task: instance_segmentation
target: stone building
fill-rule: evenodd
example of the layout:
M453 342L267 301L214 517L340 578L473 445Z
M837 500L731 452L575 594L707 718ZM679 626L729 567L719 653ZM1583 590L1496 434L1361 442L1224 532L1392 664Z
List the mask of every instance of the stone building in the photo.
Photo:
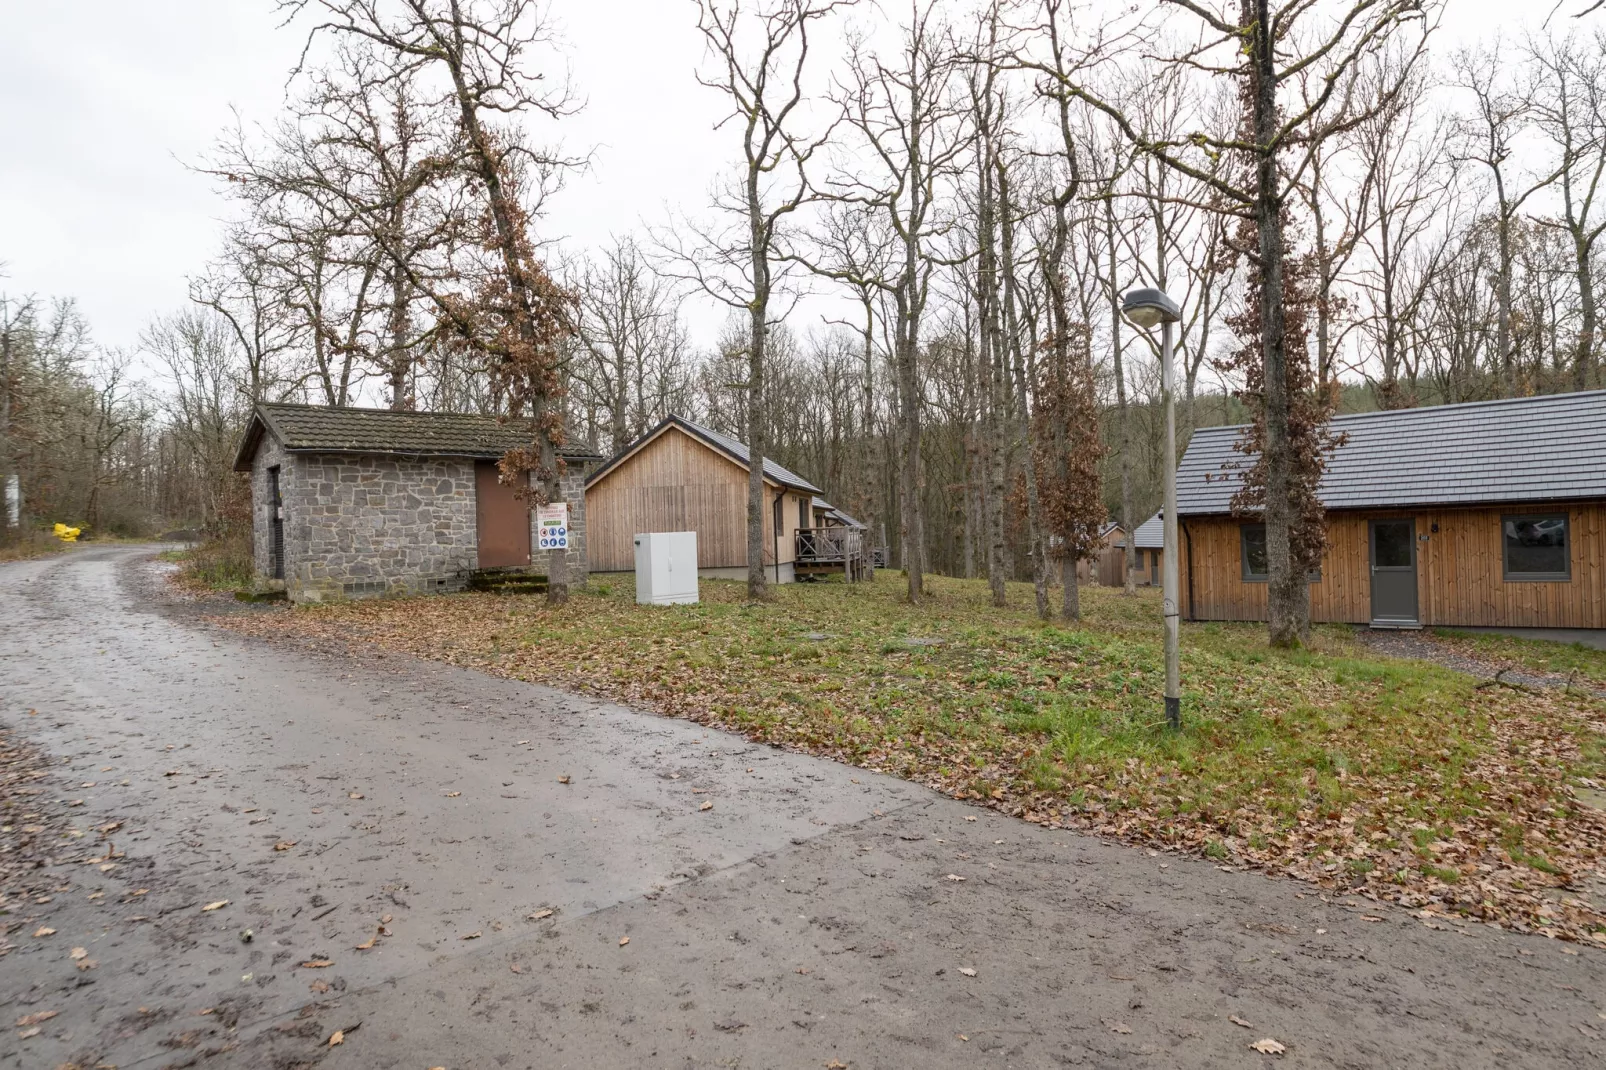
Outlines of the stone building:
M318 601L383 595L443 592L462 589L475 572L490 569L547 573L550 554L542 549L529 499L499 482L496 462L508 449L531 442L529 427L490 416L263 403L257 406L236 459L235 470L251 473L254 564L259 590L284 590L292 601ZM569 508L567 567L570 584L582 583L587 573L584 480L601 457L585 449L565 448L562 492Z

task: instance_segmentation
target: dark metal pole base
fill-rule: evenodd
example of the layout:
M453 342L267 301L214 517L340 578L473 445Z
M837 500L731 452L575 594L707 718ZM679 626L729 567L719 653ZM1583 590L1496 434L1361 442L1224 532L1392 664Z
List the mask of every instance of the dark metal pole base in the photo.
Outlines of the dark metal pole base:
M1180 698L1167 696L1165 701L1166 714L1170 730L1180 730L1181 726L1180 703Z

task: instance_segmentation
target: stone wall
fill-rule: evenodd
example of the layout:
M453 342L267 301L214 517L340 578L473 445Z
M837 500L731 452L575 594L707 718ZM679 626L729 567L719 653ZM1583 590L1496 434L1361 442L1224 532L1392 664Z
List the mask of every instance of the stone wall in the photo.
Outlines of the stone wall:
M251 500L253 561L257 588L261 590L283 590L285 585L272 577L271 551L271 527L272 509L270 469L275 466L281 467L281 480L287 479L294 460L286 453L272 435L264 435L253 461L251 477ZM286 557L286 577L289 573L289 559L294 555L287 536L285 549Z
M368 455L300 454L293 457L293 479L282 479L285 507L287 555L286 584L292 601L316 601L370 596L444 592L461 589L477 564L474 469L472 460L451 458L394 458Z
M270 432L263 437L252 467L253 556L260 590L282 587L293 601L321 601L374 596L448 592L462 589L477 564L475 467L467 458L398 458L368 455L286 453ZM586 581L584 469L577 464L566 474L561 486L570 506L570 549L566 556L569 584L578 586ZM282 586L271 579L271 466L279 466L285 528L285 579ZM533 570L547 571L549 554L532 550ZM532 549L536 545L532 512Z
M570 462L560 483L560 490L569 507L569 548L565 556L568 583L573 587L583 585L587 578L585 495L584 480L591 467ZM550 576L550 551L540 551L534 510L532 508L532 569Z

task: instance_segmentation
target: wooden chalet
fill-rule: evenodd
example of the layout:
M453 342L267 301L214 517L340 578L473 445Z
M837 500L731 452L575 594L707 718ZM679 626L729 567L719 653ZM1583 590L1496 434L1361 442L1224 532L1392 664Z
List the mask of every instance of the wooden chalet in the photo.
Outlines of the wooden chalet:
M1328 513L1330 547L1318 571L1310 576L1313 620L1399 628L1429 626L1606 629L1606 390L1335 417L1331 430L1346 437L1332 456L1319 491ZM1243 428L1219 427L1197 430L1180 465L1178 491L1184 612L1189 619L1254 621L1266 618L1267 569L1264 525L1231 512L1244 457L1233 449Z
M586 481L585 496L590 538L587 549L592 572L626 572L634 570L634 536L639 533L686 531L697 532L699 574L707 578L747 578L747 517L749 453L744 443L673 414L595 470ZM822 501L820 488L768 458L763 465L765 491L769 504L764 517L764 565L775 583L823 572L841 572L858 579L868 571L862 526Z
M1133 535L1135 553L1134 580L1137 585L1159 586L1162 582L1163 540L1163 522L1162 513L1158 512L1135 528ZM1121 565L1117 567L1124 567L1126 541L1123 535L1115 544ZM1125 584L1117 570L1116 584Z
M1100 532L1098 547L1092 557L1082 559L1077 562L1077 579L1079 583L1106 586L1118 586L1122 584L1122 571L1124 567L1124 530L1119 523L1111 521L1106 523Z

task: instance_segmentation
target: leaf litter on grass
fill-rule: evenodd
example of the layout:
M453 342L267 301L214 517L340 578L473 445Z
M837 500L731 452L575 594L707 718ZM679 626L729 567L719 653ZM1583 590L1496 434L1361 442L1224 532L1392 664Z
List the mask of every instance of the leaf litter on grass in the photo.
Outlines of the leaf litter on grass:
M1312 650L1270 651L1261 625L1200 624L1184 628L1185 731L1167 733L1158 706L1163 670L1157 600L1097 587L1083 590L1084 619L1074 627L1033 620L1029 588L1012 587L1012 609L992 609L983 583L933 577L927 603L910 607L891 583L787 585L766 605L747 604L740 583L704 582L701 604L647 613L624 594L580 596L554 610L537 598L470 594L307 607L220 619L231 628L274 638L287 633L323 646L359 643L567 688L908 779L1046 826L1074 828L1315 881L1326 888L1555 936L1606 942L1606 910L1579 892L1606 854L1606 813L1578 803L1573 786L1606 776L1606 703L1586 694L1485 687L1443 667L1382 656L1359 645L1344 627L1319 628ZM904 638L936 633L942 645L909 645Z

